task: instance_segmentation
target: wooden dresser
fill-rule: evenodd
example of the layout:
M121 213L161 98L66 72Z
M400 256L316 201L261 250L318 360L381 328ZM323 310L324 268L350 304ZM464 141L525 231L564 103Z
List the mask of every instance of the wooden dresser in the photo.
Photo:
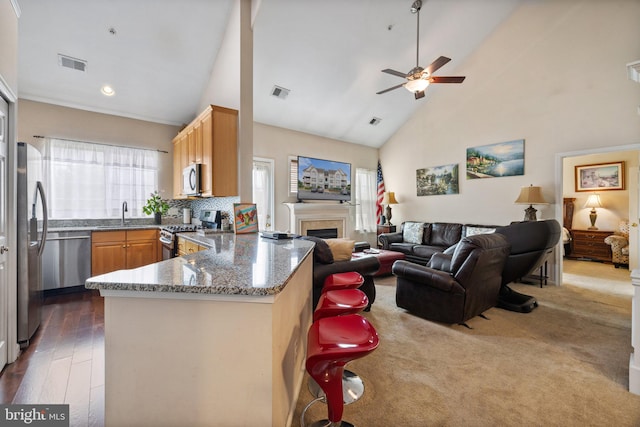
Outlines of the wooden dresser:
M611 262L612 258L611 249L609 245L604 242L605 238L613 233L613 231L591 230L585 230L571 229L572 243L572 248L569 258L584 258L607 262Z

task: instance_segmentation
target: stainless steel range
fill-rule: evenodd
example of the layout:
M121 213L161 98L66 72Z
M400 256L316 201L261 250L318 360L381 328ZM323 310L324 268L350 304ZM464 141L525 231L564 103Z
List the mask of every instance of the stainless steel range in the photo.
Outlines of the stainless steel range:
M176 235L181 232L192 232L202 228L198 225L184 224L180 224L178 225L166 225L161 228L159 241L162 245L162 259L166 260L177 256L177 240Z

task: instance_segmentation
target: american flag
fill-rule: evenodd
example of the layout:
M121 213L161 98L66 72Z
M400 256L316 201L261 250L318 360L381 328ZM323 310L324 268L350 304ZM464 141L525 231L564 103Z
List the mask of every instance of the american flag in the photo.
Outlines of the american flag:
M385 190L385 187L380 161L378 161L377 172L377 189L376 210L377 224L382 224L382 217L383 207L382 203Z

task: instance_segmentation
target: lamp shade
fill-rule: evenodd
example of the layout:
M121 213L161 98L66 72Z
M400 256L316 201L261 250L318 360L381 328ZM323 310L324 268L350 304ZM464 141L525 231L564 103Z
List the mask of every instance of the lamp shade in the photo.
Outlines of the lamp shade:
M584 206L584 208L598 208L603 207L599 196L598 194L593 194L588 197L588 198Z
M395 197L395 193L393 192L385 192L383 198L382 204L390 205L391 204L398 204L398 203Z
M404 86L407 90L413 93L418 92L424 91L427 87L429 85L429 81L421 78L419 79L409 80Z
M536 204L548 204L545 200L542 194L541 187L531 185L528 187L522 187L519 195L515 202L517 204L527 204L531 205Z

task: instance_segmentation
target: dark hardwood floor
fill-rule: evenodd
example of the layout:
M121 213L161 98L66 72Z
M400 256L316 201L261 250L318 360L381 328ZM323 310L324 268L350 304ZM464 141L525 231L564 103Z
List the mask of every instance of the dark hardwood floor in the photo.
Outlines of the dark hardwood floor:
M0 399L2 403L29 404L69 404L70 426L104 426L104 311L103 298L95 291L84 291L64 295L50 296L45 298L42 314L42 323L28 346L14 363L6 366L0 375Z

